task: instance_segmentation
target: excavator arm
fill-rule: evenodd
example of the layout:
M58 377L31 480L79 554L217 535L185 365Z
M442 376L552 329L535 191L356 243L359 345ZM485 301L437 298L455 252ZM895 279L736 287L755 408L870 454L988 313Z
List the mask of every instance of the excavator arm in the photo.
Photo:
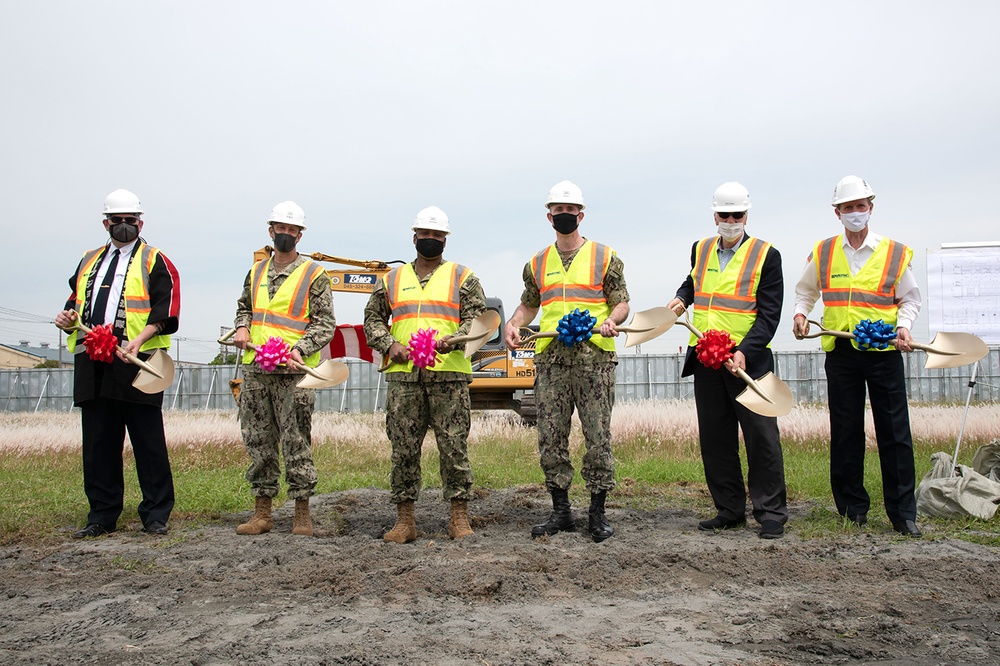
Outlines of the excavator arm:
M340 292L371 293L380 279L391 270L392 266L406 263L400 260L386 262L379 260L359 260L334 256L318 252L305 255L315 261L357 267L353 269L345 269L333 268L326 271L331 280L331 288L335 291ZM266 246L254 252L254 260L258 261L270 257L273 252L272 246Z

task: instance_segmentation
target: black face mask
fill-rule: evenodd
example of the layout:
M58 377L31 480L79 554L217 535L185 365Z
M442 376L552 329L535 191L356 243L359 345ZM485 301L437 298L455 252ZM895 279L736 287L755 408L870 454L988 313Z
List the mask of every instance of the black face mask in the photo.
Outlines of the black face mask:
M274 242L274 246L277 251L285 253L293 251L295 248L296 240L296 236L283 233L275 233L273 238Z
M578 227L578 214L566 213L561 213L552 215L554 227L556 231L562 234L572 234Z
M139 231L138 226L122 222L117 224L110 225L109 231L112 238L119 242L126 243L130 243L138 237Z
M416 241L416 251L422 256L429 259L433 259L441 256L445 245L444 241L431 238L418 238Z

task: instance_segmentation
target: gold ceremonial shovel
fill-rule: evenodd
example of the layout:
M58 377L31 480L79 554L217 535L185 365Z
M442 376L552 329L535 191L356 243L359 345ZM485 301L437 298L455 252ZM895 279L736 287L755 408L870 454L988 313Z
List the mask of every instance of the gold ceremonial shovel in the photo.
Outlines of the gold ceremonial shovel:
M924 368L931 369L940 369L960 367L974 363L986 356L989 352L987 345L979 337L972 334L959 332L938 332L930 344L914 342L910 343L913 348L928 352ZM798 339L808 339L815 338L825 335L847 339L854 339L854 334L847 331L836 331L825 328L818 322L814 320L806 320L809 324L817 327L820 331L802 336ZM894 344L896 340L892 340L889 344Z
M321 389L333 387L345 382L349 376L349 367L343 363L327 359L321 363L315 368L311 368L303 364L295 364L295 368L303 371L307 374L295 385L299 388ZM217 340L221 344L236 346L230 340L235 333L235 329L234 328ZM257 346L248 342L248 348L256 352Z
M470 357L484 345L498 328L501 322L500 314L494 310L487 310L473 320L469 332L464 335L452 337L447 342L453 346L460 343L466 343L464 354L466 358Z
M626 334L626 341L624 347L628 348L658 337L671 328L678 318L677 314L663 305L636 313L628 325L618 326L617 330ZM558 331L533 332L529 327L521 327L522 336L521 344L541 338L558 337ZM595 334L599 334L600 327L596 327L591 330Z
M447 340L453 346L459 343L466 342L466 347L464 353L465 357L469 358L483 346L497 329L501 322L499 312L492 310L487 310L473 320L468 334L452 337ZM382 365L378 369L379 374L384 372L392 362L385 354Z
M754 381L743 369L736 368L738 376L747 384L747 388L737 396L737 401L753 412L761 415L774 417L787 415L791 411L794 400L789 387L770 371ZM688 311L685 311L685 319L678 322L700 339L704 334L691 324ZM727 360L727 367L732 363Z
M172 384L175 374L175 366L170 356L161 349L156 349L147 360L143 360L136 355L126 352L124 347L119 345L115 348L122 353L129 361L139 367L140 371L132 382L132 386L142 392L149 394L155 394L163 391ZM91 328L78 321L72 327L78 329L86 335L92 332Z

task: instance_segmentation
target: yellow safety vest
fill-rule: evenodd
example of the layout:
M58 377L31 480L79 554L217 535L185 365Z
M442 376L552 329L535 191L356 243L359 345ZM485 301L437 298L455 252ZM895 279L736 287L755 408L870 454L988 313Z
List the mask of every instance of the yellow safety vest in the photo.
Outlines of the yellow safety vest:
M460 308L460 290L465 281L474 274L471 270L459 264L445 261L434 272L425 286L421 286L411 263L392 269L383 279L391 311L392 323L389 331L400 344L408 346L411 335L421 329L433 329L438 331L437 339L453 334L461 325ZM462 350L455 350L438 358L434 366L426 369L438 372L459 372L472 375L471 363ZM408 361L404 364L392 363L385 372L412 372L414 368L412 361Z
M134 340L146 326L151 309L151 301L149 293L149 284L150 272L160 251L140 242L133 249L132 258L125 276L124 290L126 314L126 329L125 334L128 340ZM77 279L75 295L75 306L79 319L83 321L83 314L89 306L86 302L86 285L91 272L96 271L100 264L101 259L108 246L103 246L85 253ZM155 335L141 345L140 351L170 348L170 335ZM71 353L75 353L79 332L75 331L68 336L67 348Z
M757 314L756 294L760 280L762 268L770 243L754 238L749 238L738 247L725 269L721 271L717 250L718 235L698 241L695 253L696 259L691 274L694 286L694 312L692 322L697 329L703 332L714 329L728 332L735 346L740 344L754 324ZM694 346L699 338L691 334L689 345Z
M615 252L608 246L587 240L581 247L572 261L568 270L564 269L558 250L554 244L536 254L531 261L532 272L540 293L542 311L539 326L540 331L555 331L561 318L578 308L582 311L589 310L591 316L595 317L598 327L611 313L602 285ZM615 339L594 335L587 341L606 351L615 352ZM552 342L553 338L541 338L536 341L536 353L540 353Z
M268 258L257 262L252 269L251 291L252 297L252 320L250 328L250 340L255 345L262 345L271 337L281 337L291 348L302 338L310 321L311 310L309 292L312 282L324 272L323 267L309 259L293 270L277 290L272 300L269 295L267 277L268 267L272 259ZM316 367L320 361L320 350L302 359L308 367ZM243 357L244 364L251 363L256 354L248 348Z
M824 304L823 324L828 329L842 331L852 331L857 324L866 319L876 321L880 319L894 327L897 321L898 308L895 298L896 287L904 271L912 260L913 250L900 243L884 237L855 276L851 275L849 262L843 248L843 235L817 242L812 253ZM832 336L822 336L822 348L828 352L834 349L836 339ZM895 347L890 347L879 351L892 351ZM857 343L852 340L853 347L858 348Z

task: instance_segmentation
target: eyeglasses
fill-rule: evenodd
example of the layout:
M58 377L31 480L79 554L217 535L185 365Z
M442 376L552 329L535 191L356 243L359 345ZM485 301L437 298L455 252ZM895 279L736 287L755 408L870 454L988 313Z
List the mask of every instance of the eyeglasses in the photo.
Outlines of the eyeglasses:
M722 219L727 219L731 216L737 220L741 220L745 215L745 211L741 211L737 212L717 212L716 214Z
M131 216L127 216L109 215L108 220L113 224L127 223L134 226L138 225L140 221L140 217Z

